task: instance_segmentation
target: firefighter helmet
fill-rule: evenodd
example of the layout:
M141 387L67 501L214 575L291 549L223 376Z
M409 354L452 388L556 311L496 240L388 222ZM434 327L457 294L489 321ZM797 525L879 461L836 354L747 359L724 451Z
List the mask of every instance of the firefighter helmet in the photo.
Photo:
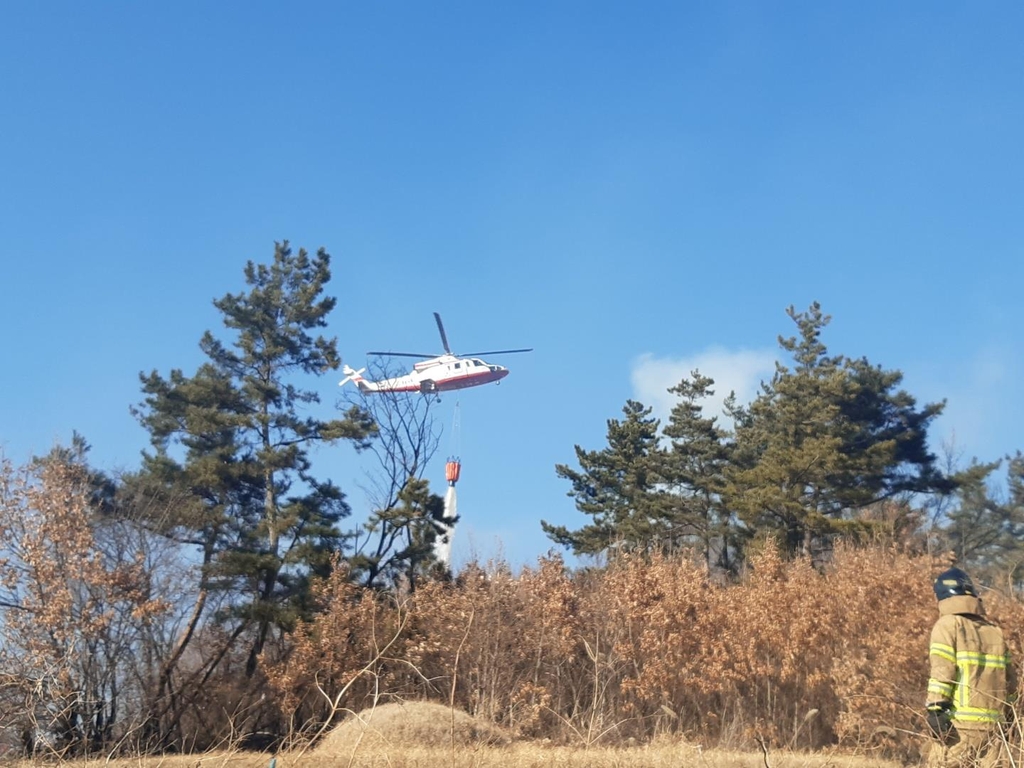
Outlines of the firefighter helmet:
M939 601L950 597L967 595L977 597L978 593L969 575L961 569L953 567L943 572L936 579L933 586L936 597Z

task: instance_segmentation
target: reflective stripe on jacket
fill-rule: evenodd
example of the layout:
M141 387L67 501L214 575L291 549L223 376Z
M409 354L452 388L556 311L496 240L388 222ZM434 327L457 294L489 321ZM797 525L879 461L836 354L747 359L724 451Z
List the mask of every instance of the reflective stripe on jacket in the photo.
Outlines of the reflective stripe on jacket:
M1008 679L1013 679L1009 655L1001 630L981 615L982 609L980 600L969 596L956 596L939 602L940 618L933 627L929 651L931 672L928 687L928 705L948 702L954 724L959 728L985 728L1003 722L1005 709L1008 702Z

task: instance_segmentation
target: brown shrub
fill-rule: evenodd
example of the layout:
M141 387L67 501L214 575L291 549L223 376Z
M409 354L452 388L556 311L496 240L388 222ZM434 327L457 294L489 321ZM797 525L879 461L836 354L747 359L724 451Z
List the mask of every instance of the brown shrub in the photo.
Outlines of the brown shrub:
M430 699L519 734L585 745L672 734L730 746L818 747L828 744L872 747L909 756L918 753L927 675L928 634L937 614L929 583L943 564L893 549L840 547L821 571L806 561L787 561L769 544L754 558L747 573L733 585L714 584L698 559L626 556L605 569L569 571L559 558L548 558L514 576L507 567L470 566L453 582L424 584L405 605L357 590L337 577L323 593L325 614L296 632L291 659L267 675L296 715L324 722L337 715L313 684L338 692L350 686L339 706L355 709L369 701ZM994 594L986 601L992 616L1008 625L1011 646L1016 652L1024 639L1024 606Z

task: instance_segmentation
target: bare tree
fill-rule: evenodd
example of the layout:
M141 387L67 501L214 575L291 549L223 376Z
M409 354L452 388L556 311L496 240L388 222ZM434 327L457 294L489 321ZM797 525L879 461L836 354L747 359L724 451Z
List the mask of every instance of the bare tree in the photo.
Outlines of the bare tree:
M381 586L405 580L407 588L414 588L416 580L435 562L434 542L443 529L444 502L442 497L431 493L423 474L439 443L440 435L433 412L439 398L435 395L405 392L385 391L363 393L354 387L343 392L339 407L357 406L370 414L378 430L367 449L375 458L375 467L367 472L367 484L364 488L372 509L361 531L356 532L354 550L351 562L356 579L366 586ZM370 377L376 381L397 375L395 366L385 361L370 364Z
M19 728L26 752L44 751L61 754L85 754L104 749L125 734L138 714L146 676L142 654L148 632L171 610L149 568L145 541L123 526L98 526L96 513L97 487L94 476L83 461L87 445L77 437L73 449L59 449L17 471L7 460L0 461L0 662L0 716L5 726Z
M119 484L111 515L102 520L102 530L129 530L146 545L146 570L170 608L161 622L148 625L140 648L135 683L139 697L137 722L125 744L144 751L188 747L205 737L185 724L195 721L194 711L207 706L209 683L240 634L216 631L217 615L230 607L230 598L209 573L214 550L178 521L189 516L190 497L149 483L144 475L125 475Z

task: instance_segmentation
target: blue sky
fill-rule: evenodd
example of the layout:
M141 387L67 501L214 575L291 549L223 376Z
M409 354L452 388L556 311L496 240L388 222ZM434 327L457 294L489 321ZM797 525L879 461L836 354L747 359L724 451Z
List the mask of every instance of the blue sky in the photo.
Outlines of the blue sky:
M574 462L573 445L602 448L607 424L630 396L667 409L664 391L693 366L747 395L770 369L777 334L792 332L784 308L819 300L834 319L825 338L831 350L904 371L906 388L922 402L948 398L948 410L932 434L936 449L954 436L962 455L991 459L1024 447L1021 409L1024 218L1020 217L1024 116L1022 6L1009 3L417 3L53 3L0 5L0 228L4 241L0 321L6 331L0 409L0 448L18 462L80 432L93 444L93 463L107 470L135 468L148 440L127 409L140 400L139 371L195 370L202 331L220 327L211 299L244 289L243 264L271 259L275 240L332 253L338 306L329 322L346 362L363 365L367 349L433 350L440 346L431 312L440 311L455 351L530 346L534 353L499 359L513 370L504 383L446 397L438 413L447 428L459 402L460 436L444 435L430 478L442 488L444 456L456 442L464 463L455 562L473 555L529 562L550 547L538 521L583 525L553 465ZM315 466L347 489L357 519L364 511L361 461L346 447L319 450ZM339 375L312 382L333 407Z

